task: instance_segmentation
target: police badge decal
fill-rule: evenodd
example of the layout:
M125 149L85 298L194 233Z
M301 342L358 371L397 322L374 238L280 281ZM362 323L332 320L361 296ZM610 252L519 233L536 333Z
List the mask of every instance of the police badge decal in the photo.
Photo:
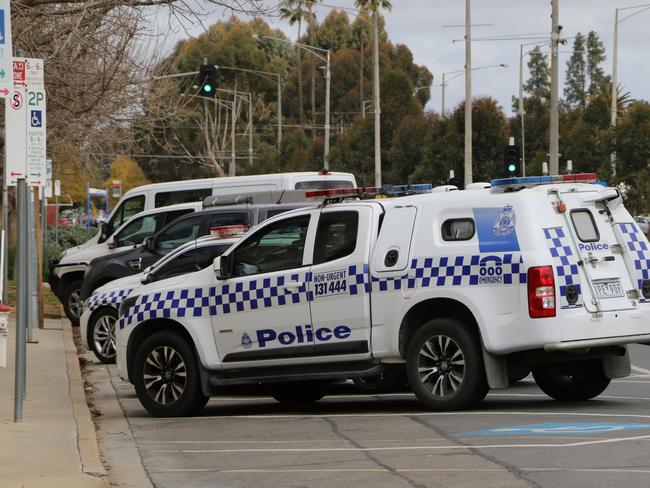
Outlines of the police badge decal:
M514 231L516 224L516 214L512 206L508 204L500 211L493 227L493 232L495 236L502 238L509 236Z
M250 349L252 347L253 343L251 338L245 331L242 335L241 339L241 343L242 347L246 349Z

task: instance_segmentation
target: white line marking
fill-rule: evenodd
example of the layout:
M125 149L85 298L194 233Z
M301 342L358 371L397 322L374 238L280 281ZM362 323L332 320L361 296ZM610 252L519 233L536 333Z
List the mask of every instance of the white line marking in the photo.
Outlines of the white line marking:
M355 418L412 417L480 416L485 416L489 415L498 416L569 416L625 418L633 418L650 419L650 415L636 414L601 413L579 412L556 412L520 411L516 412L508 411L479 411L437 412L415 411L414 412L392 413L361 413L339 414L271 414L263 415L259 414L237 415L207 416L184 418L159 418L155 420L160 423L167 421L171 423L190 422L196 423L197 421L204 420L256 419L260 420L277 419L286 419L333 418Z
M400 472L501 472L505 471L505 468L411 468L390 470L385 468L356 468L314 469L229 469L207 468L186 469L182 468L171 468L169 469L155 470L156 473L189 472L216 472L228 474L243 473L340 473L368 473L377 472L381 473Z
M562 444L558 443L516 444L459 445L439 446L408 446L386 447L368 447L362 448L352 447L330 448L267 448L245 449L203 449L163 450L154 450L155 452L164 453L205 454L209 453L216 454L239 453L297 453L320 452L365 452L388 451L406 451L457 450L486 449L511 449L534 448L570 448L604 444L609 444L650 439L650 435L642 435L644 436L623 437L593 440Z

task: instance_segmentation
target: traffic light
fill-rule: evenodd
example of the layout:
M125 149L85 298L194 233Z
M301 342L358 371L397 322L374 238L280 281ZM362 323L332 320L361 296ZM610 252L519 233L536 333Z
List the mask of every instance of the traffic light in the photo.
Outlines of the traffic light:
M204 64L200 66L199 79L200 85L200 96L214 98L216 93L217 85L217 70L215 65Z
M506 146L505 145L504 156L504 172L506 177L515 176L520 176L520 164L519 149L517 145L511 144Z

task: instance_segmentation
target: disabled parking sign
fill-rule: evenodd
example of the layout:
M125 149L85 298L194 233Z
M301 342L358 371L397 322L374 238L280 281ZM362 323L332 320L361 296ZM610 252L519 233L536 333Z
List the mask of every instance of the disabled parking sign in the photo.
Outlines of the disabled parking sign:
M4 9L0 9L0 45L5 45L5 13Z
M41 128L42 126L42 111L40 110L31 110L30 122L30 126L34 128Z

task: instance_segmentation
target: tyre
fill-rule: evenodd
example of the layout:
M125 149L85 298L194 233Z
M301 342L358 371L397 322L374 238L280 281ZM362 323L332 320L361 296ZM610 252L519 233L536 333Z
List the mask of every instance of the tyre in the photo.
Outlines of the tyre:
M207 404L208 398L203 393L201 388L199 368L193 347L183 338L175 332L163 330L155 333L145 339L135 354L134 363L134 384L137 395L141 403L148 412L157 417L168 417L189 416L197 413Z
M441 318L428 321L418 329L410 341L407 353L407 373L410 386L417 397L424 405L433 410L455 410L469 408L479 403L487 395L488 388L479 337L455 319Z
M356 389L363 393L374 394L401 390L405 388L407 384L406 371L403 365L384 365L382 372L377 375L364 377L357 377L353 378Z
M103 363L110 364L115 363L116 349L115 328L118 317L118 313L116 309L112 307L107 307L101 309L94 314L88 324L87 336L88 344L90 348L98 359Z
M611 380L605 376L601 359L595 359L539 366L532 369L533 376L537 384L544 393L557 400L568 401L582 401L594 398L603 392L607 387Z
M65 314L72 324L73 326L78 327L80 322L80 318L82 313L83 303L81 296L81 289L83 280L73 280L65 286L62 299Z
M297 381L293 382L272 384L268 386L269 394L276 400L281 403L294 405L313 403L323 398L329 390L331 383L319 381L301 382Z

